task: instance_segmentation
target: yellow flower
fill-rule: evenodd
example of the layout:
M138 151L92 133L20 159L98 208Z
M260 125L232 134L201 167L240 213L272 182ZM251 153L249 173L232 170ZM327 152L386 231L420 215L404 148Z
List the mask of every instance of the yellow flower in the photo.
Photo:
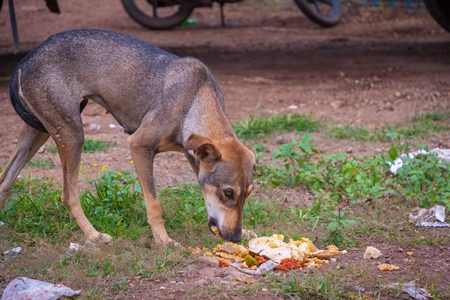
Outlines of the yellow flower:
M102 171L104 171L109 167L107 165L103 165L102 167Z
M134 164L134 160L133 159L129 161L131 163L129 164Z
M117 178L121 177L123 175L119 172L115 174L114 177Z
M95 168L99 167L98 166L98 164L94 163L93 166Z

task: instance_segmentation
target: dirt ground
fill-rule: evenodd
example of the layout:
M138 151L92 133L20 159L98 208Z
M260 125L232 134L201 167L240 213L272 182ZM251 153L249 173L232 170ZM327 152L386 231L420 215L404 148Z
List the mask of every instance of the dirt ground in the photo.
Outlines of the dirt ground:
M308 20L290 0L245 1L239 4L225 6L226 27L221 27L218 7L197 9L191 17L199 22L195 26L181 27L168 31L151 31L137 24L127 16L119 1L99 0L60 1L61 15L52 14L47 10L43 1L24 0L15 2L21 42L21 52L14 54L7 4L0 13L0 161L0 166L4 166L14 151L21 122L9 102L8 85L12 69L25 54L52 34L69 29L84 28L108 29L132 35L178 55L197 57L209 66L216 78L225 96L227 115L232 122L243 120L252 115L258 116L279 113L296 113L309 114L328 123L376 127L408 121L416 113L450 109L450 34L441 29L425 12L410 12L399 9L375 9L345 2L345 12L342 22L336 27L324 29ZM129 167L130 154L127 147L126 138L115 121L97 105L89 104L83 115L86 132L90 137L113 141L117 144L107 153L84 155L83 160L87 172L91 171L93 162L117 170ZM151 293L154 298L175 298L189 285L193 288L212 282L220 282L231 276L215 266L206 264L196 267L195 275L179 275L183 284L169 284L170 280L149 282L137 279L133 291L127 297L143 298ZM159 186L194 179L184 158L177 154L162 154L156 161L156 177ZM450 246L430 247L415 249L416 261L424 262L449 284ZM315 140L319 148L331 153L341 150L364 155L386 150L352 141L331 141L319 135ZM402 262L407 258L398 245L379 244L380 250L392 254L387 260ZM431 140L428 147L450 148L450 132ZM45 170L26 168L24 172L34 175L60 177L60 168ZM362 249L353 249L354 257L362 257ZM40 157L44 158L51 155L43 148ZM264 143L275 144L275 140L269 139ZM402 272L414 272L414 266ZM351 263L343 259L342 264ZM429 257L435 258L431 263Z

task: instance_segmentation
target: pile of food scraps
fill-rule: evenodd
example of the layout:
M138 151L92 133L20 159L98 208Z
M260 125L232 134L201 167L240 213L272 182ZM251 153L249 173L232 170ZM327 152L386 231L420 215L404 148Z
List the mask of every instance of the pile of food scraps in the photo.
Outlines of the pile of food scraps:
M291 239L288 243L284 242L284 236L280 234L275 234L269 237L260 237L251 239L247 245L241 245L229 242L225 242L213 249L213 252L204 255L219 257L218 262L221 267L233 266L241 270L252 270L257 271L261 266L265 265L267 272L267 268L275 268L278 270L286 271L304 268L318 268L324 264L328 264L332 258L346 253L346 251L340 251L337 247L332 245L328 246L326 250L319 250L309 239L305 238L295 241ZM269 267L267 262L271 262Z

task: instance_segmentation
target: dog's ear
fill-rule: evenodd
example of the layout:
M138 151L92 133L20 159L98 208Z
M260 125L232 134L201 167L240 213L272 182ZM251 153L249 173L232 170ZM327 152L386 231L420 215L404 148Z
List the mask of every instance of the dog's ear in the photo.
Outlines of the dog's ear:
M214 144L212 140L206 137L194 133L190 135L185 144L185 150L193 150L195 158L199 160L203 165L205 167L213 171L212 168L216 161L220 160L221 156L220 152Z

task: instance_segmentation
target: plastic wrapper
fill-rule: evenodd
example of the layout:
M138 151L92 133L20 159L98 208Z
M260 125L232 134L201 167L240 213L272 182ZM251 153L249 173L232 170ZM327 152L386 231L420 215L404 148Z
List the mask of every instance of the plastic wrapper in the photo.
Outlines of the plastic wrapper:
M19 277L11 281L4 291L1 299L4 300L49 300L54 300L58 299L63 296L68 297L72 297L80 294L82 291L75 291L61 284L54 284L41 281L24 277Z
M445 207L438 205L436 205L431 208L427 210L428 209L422 208L415 208L412 213L409 214L409 222L417 226L422 227L438 227L436 228L446 227L450 226L450 224L445 221Z

